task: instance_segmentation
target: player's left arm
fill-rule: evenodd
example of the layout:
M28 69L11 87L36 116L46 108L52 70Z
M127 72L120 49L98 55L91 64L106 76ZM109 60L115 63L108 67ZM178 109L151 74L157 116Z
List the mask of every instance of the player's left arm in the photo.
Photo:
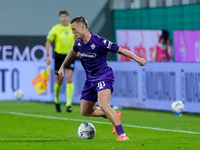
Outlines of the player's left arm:
M58 74L62 76L64 76L64 66L67 65L76 57L77 53L77 52L72 49L67 55L65 58L65 59L62 64L59 70Z
M138 57L138 56L133 53L132 52L120 47L118 50L118 53L123 55L134 60L139 63L140 66L145 66L147 63L145 59L143 58Z

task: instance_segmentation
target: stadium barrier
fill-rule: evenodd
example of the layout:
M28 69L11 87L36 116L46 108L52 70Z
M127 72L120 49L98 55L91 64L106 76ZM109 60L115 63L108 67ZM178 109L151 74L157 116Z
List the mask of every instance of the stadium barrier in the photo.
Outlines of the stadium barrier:
M176 100L182 100L185 104L185 112L191 112L200 113L200 69L198 63L148 63L147 66L143 67L134 62L107 62L113 69L115 76L114 91L112 95L110 104L113 106L129 107L146 109L165 110L171 110L171 103ZM48 87L46 91L40 95L37 94L32 83L32 81L40 72L46 68L46 62L12 62L6 61L1 63L0 70L0 100L16 100L13 93L17 89L23 89L24 95L21 101L32 101L53 102L54 97L53 88L55 80L53 62L50 68L50 79ZM79 61L76 60L73 78L75 86L75 91L73 97L73 103L79 104L82 89L85 82L85 73ZM66 100L65 88L66 84L62 84L60 99L63 104ZM64 83L67 81L64 78Z
M171 103L176 100L182 100L185 104L185 112L193 112L200 113L200 72L199 63L175 63L171 62L165 63L157 63L149 62L146 67L140 67L136 62L130 61L132 62L107 62L113 69L115 76L114 91L111 100L111 105L126 107L132 107L146 109L167 110L171 110ZM0 48L0 101L5 100L16 100L14 96L14 91L17 89L23 89L24 95L21 101L32 101L53 102L54 96L53 86L55 81L54 68L54 61L51 47L50 54L52 62L50 66L50 79L48 87L46 91L39 95L36 92L32 83L32 80L42 71L46 68L45 57L46 59L46 55L44 44L46 40L46 36L0 36L1 43ZM75 66L75 71L73 77L75 85L75 90L73 98L73 103L80 104L80 96L85 80L85 73L79 61L76 61ZM63 84L61 89L60 100L64 103L66 100L65 88L66 84Z

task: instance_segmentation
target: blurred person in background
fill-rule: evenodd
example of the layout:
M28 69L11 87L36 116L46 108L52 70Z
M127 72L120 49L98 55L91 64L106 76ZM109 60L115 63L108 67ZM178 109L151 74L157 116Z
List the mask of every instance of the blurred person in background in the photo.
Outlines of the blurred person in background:
M56 81L54 85L55 103L56 110L57 112L61 112L60 102L59 97L60 90L63 79L63 76L58 75L58 71L67 54L72 50L76 37L72 34L71 25L68 21L69 21L69 12L65 10L59 12L59 18L61 23L58 24L52 27L48 34L46 44L45 44L47 56L46 61L47 65L49 65L51 61L50 62L49 52L51 45L52 42L55 41L55 50L54 48L55 56L55 69ZM66 106L66 111L68 112L72 112L72 106L71 108L72 102L72 98L74 90L74 85L72 79L72 77L74 69L74 60L72 60L68 65L63 67L66 69L66 82L67 80L66 87L66 93L67 97Z
M171 57L169 53L168 52L167 38L163 35L161 35L159 39L159 42L156 46L153 52L152 59L152 61L157 62L164 62L171 61Z
M167 39L167 46L168 52L172 60L174 61L175 57L174 59L174 48L173 50L172 40L171 39Z

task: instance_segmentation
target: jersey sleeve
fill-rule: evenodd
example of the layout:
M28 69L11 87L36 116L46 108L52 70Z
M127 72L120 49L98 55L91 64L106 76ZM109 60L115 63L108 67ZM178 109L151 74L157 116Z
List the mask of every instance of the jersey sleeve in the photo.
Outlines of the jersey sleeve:
M79 51L77 46L77 42L76 39L73 47L73 49L76 53L77 52Z
M116 44L104 38L100 38L99 43L100 46L103 50L115 53L117 53L118 49L119 51L119 46Z
M50 41L53 41L55 39L56 35L55 28L53 27L49 32L46 39Z

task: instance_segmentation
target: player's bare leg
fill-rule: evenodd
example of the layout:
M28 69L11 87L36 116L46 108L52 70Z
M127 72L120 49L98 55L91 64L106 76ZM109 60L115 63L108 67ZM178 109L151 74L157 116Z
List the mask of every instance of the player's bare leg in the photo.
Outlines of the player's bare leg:
M94 106L96 102L90 101L85 100L81 99L81 106L80 104L81 110L81 114L84 116L92 116L97 117L102 116L106 114L110 122L115 126L120 125L121 123L115 110L114 110L110 107L110 103L111 91L110 89L105 89L107 90L103 90L99 92L98 93L98 101L100 108L100 110L98 107L94 107Z
M98 102L101 109L107 116L107 117L111 123L115 126L119 125L121 124L120 119L119 119L117 114L115 110L113 110L110 106L111 90L109 89L104 89L106 90L99 91L98 94Z
M84 116L91 116L98 117L106 115L106 116L109 120L115 127L117 131L118 135L119 136L117 140L129 140L129 139L124 132L122 125L118 116L116 112L110 107L110 103L111 91L110 89L105 89L107 90L103 90L99 92L98 93L98 101L100 108L100 109L96 107L96 109L94 106L96 102L90 101L85 100L81 99L81 114Z
M80 104L81 110L81 114L84 116L88 116L99 117L104 115L105 114L100 108L96 107L94 107L94 106L96 102L90 101L85 100L81 99L81 106Z
M100 107L103 112L105 112L106 115L110 122L114 125L118 135L118 139L116 140L129 140L129 139L126 135L124 131L123 127L117 114L115 110L113 110L110 106L111 90L109 89L104 89L106 90L99 91L98 94L98 102Z

